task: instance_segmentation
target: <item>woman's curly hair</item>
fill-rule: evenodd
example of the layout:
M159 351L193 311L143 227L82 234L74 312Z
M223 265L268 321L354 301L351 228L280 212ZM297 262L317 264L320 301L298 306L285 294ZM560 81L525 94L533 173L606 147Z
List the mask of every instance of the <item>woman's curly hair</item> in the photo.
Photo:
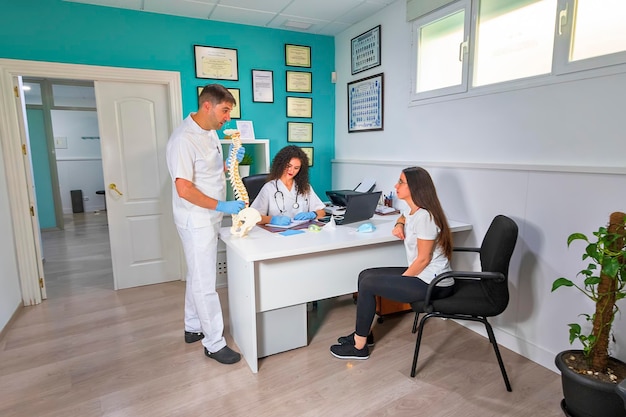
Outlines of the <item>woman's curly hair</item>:
M301 168L294 178L294 180L299 194L304 194L308 193L310 189L309 176L309 162L308 157L304 151L299 147L294 145L290 145L283 148L275 155L267 181L280 179L287 166L293 158L299 159L301 163Z

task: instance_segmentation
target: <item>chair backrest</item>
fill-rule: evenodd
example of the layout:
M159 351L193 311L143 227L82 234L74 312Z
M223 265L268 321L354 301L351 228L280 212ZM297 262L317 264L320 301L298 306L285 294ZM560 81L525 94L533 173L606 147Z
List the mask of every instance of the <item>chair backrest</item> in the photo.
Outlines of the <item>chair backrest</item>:
M497 310L504 311L509 302L508 291L508 276L510 260L512 256L516 243L518 235L518 227L513 220L503 215L497 215L493 220L483 240L480 250L480 254L481 268L483 272L501 272L505 277L505 282L483 281L482 286L484 290Z
M256 174L245 177L242 178L242 181L247 190L250 201L251 204L258 194L265 183L267 179L268 173L263 173L261 174Z
M480 252L480 256L482 271L499 272L508 277L508 271L511 257L516 244L518 233L518 228L515 222L511 219L503 215L497 215L492 222L482 241Z

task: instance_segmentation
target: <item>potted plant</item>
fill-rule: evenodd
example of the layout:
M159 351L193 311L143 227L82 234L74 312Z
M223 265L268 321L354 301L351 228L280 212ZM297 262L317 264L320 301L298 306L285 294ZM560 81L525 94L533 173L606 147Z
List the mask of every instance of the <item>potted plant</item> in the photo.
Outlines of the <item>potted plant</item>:
M244 156L239 164L239 173L241 178L249 176L250 172L250 165L252 165L253 161L252 155L246 152Z
M582 344L582 350L570 350L559 353L554 361L561 372L564 398L561 404L566 415L571 416L599 417L626 416L626 409L623 401L616 391L616 385L626 377L626 364L610 356L609 345L612 336L611 330L615 314L618 310L617 302L626 296L626 213L616 212L611 214L608 227L601 226L594 234L596 240L590 240L583 233L573 233L568 238L568 248L573 241L582 240L588 243L581 259L590 263L576 275L582 279L582 284L576 284L572 280L562 277L555 280L552 287L552 291L562 287L575 287L595 303L595 310L594 314L582 313L581 316L592 325L587 333L588 326L584 327L577 323L569 324L569 336L570 344L577 340Z

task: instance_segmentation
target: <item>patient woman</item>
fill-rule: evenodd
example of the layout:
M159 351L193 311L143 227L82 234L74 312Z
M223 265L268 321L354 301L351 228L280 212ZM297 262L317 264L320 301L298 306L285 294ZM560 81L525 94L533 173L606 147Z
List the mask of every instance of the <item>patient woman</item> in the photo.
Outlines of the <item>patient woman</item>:
M324 204L316 194L309 182L308 157L301 148L291 145L283 148L277 153L273 160L270 172L264 185L251 205L260 213L262 218L259 224L282 225L289 225L292 219L297 220L312 220L325 216Z
M452 238L449 226L439 201L433 181L427 171L419 167L411 167L403 170L395 187L398 198L405 201L408 207L398 219L391 233L404 241L407 258L408 267L385 267L366 269L359 274L356 320L356 331L347 336L339 337L338 343L330 347L331 355L341 359L369 359L369 349L374 343L371 327L376 307L375 296L379 296L400 302L408 303L425 299L428 285L437 275L450 270L450 260L452 252ZM453 293L454 279L443 279L437 284L432 295L435 298L445 298Z

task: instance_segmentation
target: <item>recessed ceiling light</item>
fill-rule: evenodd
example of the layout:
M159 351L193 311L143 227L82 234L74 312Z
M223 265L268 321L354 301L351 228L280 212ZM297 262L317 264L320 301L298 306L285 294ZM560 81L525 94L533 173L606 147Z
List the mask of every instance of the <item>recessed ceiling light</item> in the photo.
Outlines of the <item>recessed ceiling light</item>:
M291 28L295 28L303 30L307 30L313 25L310 23L297 21L289 20L285 22L283 26Z

